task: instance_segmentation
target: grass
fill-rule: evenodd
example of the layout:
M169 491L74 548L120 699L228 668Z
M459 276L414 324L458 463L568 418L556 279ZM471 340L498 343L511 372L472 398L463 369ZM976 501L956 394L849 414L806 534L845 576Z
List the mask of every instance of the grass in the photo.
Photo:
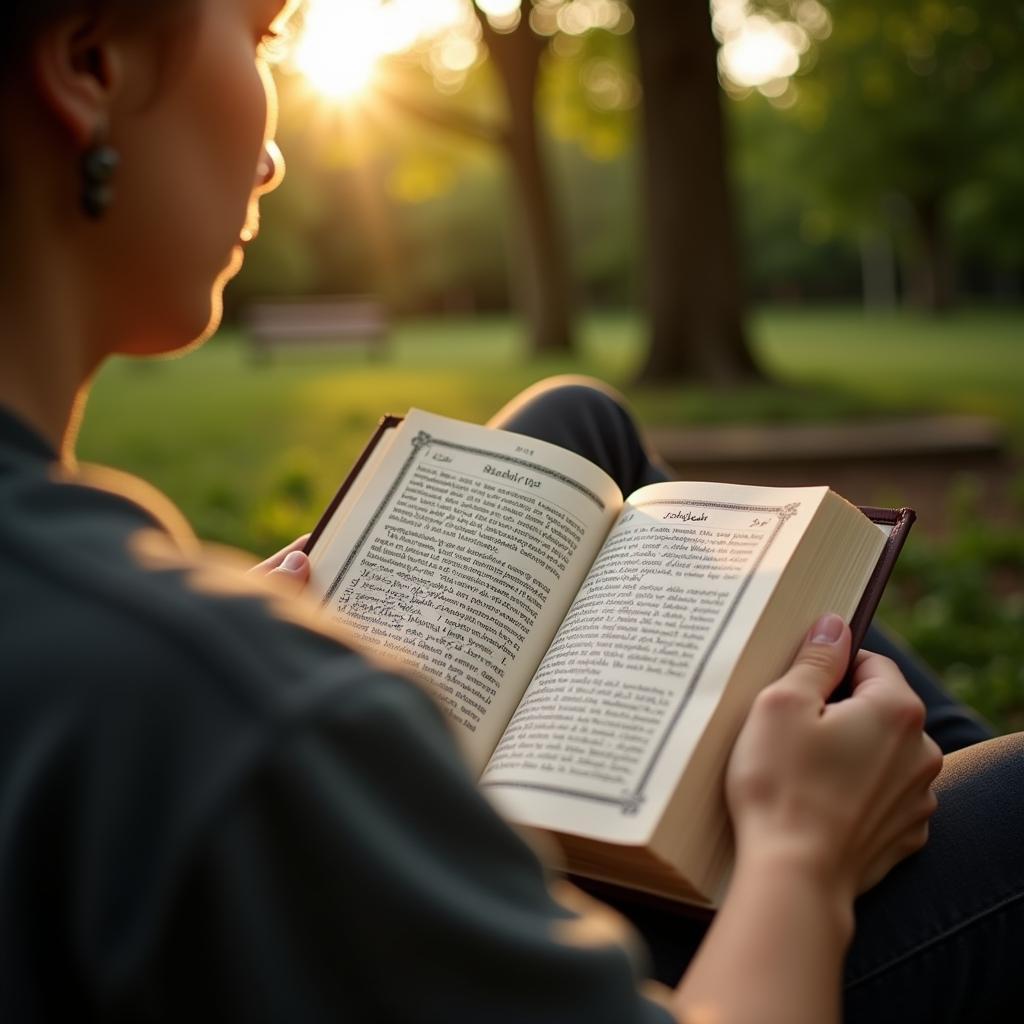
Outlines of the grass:
M229 331L187 358L156 363L114 362L99 376L81 436L80 455L142 475L167 493L185 512L201 536L266 555L312 527L382 413L418 406L467 420L483 421L520 389L548 375L575 371L600 376L624 388L644 423L808 421L932 411L991 415L1004 424L1018 457L1024 449L1024 312L967 312L942 320L900 316L870 317L847 311L770 311L762 312L753 322L757 353L778 383L739 391L675 387L636 389L629 387L642 359L642 326L635 317L605 315L585 322L578 359L529 360L516 325L508 319L439 320L401 325L387 360L371 360L362 351L289 355L266 367L252 363L242 337ZM917 531L887 592L883 614L945 678L962 698L986 712L1001 729L1024 727L1024 529L991 525L963 487L959 488L953 535L936 540Z
M905 411L926 409L993 416L1005 424L1018 445L1024 444L1024 406L1020 400L1024 382L1024 313L1017 311L962 312L945 318L899 315L869 317L839 313L809 315L797 311L764 313L756 322L766 364L786 380L811 385L818 383L837 387L888 408Z
M579 358L528 359L516 324L505 318L424 321L399 326L389 358L377 361L358 351L290 354L265 367L252 363L242 337L228 331L188 358L152 363L113 362L98 379L80 440L81 458L107 463L147 478L176 500L203 536L265 553L308 527L331 495L381 414L417 405L457 418L482 421L522 388L552 373L579 372L598 375L625 389L643 421L650 424L738 421L809 421L931 409L990 414L1002 419L1019 445L1024 447L1024 411L1018 398L1024 379L1024 313L966 313L941 321L904 317L869 318L846 311L769 311L757 316L754 326L758 354L780 384L736 391L673 387L638 390L628 387L642 356L642 325L628 314L593 317L584 324Z

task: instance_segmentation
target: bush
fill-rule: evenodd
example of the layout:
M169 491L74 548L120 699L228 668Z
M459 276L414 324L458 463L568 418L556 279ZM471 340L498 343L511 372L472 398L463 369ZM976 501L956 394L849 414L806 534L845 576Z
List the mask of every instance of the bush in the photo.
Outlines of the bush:
M881 610L881 618L901 635L938 672L952 693L981 712L1002 732L1024 729L1024 530L1017 524L996 527L979 514L977 490L969 484L962 485L953 497L954 527L950 535L941 539L914 537L901 557Z

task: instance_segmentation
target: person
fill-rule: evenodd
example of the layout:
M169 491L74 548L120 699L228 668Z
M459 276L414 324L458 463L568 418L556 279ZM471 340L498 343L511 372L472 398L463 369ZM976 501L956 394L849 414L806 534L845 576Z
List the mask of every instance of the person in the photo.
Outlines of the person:
M180 352L218 324L221 292L258 229L258 201L284 173L273 143L273 88L261 48L290 14L279 0L14 0L0 42L0 215L6 242L0 261L0 1015L6 1021L322 1020L481 1021L781 1021L886 1020L995 1019L1024 995L1013 957L1022 926L1021 738L987 735L909 663L861 652L852 697L825 704L849 654L849 631L832 615L814 625L792 668L758 698L731 756L726 788L738 849L730 890L710 926L639 907L622 907L651 944L657 974L675 988L644 988L642 946L622 917L545 872L536 853L497 816L473 786L436 704L412 682L347 648L294 596L309 568L294 545L246 576L205 552L169 501L137 480L75 464L74 437L90 380L108 355ZM656 472L623 405L598 385L560 382L525 395L494 422L573 447L602 464L628 487ZM924 694L935 733L966 749L950 754L933 790L942 756L922 728L927 710L903 674Z

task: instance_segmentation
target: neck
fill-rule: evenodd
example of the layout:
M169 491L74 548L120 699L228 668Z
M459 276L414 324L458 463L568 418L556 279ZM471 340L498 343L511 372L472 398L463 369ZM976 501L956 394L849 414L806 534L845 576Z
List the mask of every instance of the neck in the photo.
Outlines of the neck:
M83 303L77 280L48 239L27 231L12 234L22 242L13 244L0 264L0 402L38 431L68 463L73 463L79 414L84 405L88 383L97 366L88 337L87 318L88 303Z

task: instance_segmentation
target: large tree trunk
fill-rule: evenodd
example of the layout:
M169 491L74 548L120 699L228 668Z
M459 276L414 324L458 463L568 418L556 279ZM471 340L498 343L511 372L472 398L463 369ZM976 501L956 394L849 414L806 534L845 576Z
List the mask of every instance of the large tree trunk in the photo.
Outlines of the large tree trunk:
M525 310L530 324L533 348L536 353L570 351L573 340L573 292L565 242L560 227L549 176L544 161L537 114L537 87L541 60L547 41L533 33L525 16L515 31L508 33L495 32L481 13L485 39L505 89L509 110L506 144L518 199L520 242L524 256L520 279Z
M647 207L647 268L651 323L651 348L640 379L650 382L689 380L728 384L759 379L761 375L747 344L733 205L727 163L721 88L718 81L717 54L707 0L635 0L636 36L644 98L645 199Z

